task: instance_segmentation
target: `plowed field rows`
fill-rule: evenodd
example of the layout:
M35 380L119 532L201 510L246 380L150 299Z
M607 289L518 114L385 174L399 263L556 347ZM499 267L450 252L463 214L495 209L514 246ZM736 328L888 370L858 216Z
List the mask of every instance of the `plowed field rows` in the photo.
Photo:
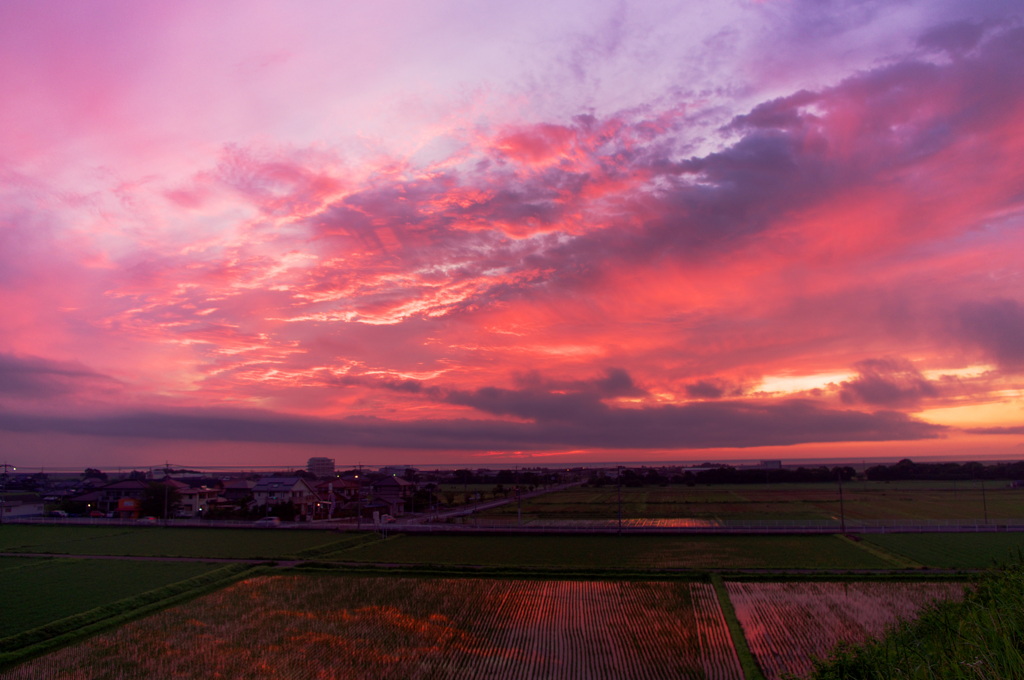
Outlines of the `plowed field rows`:
M664 678L730 680L743 678L714 589L709 584L652 582L535 581L277 576L251 579L0 674L0 679L173 678L291 679L295 678L520 679L658 680Z
M928 601L963 597L963 585L954 583L902 583L880 582L840 583L751 583L729 582L726 586L750 648L768 680L777 680L787 673L800 676L812 670L812 657L824 658L841 641L859 643L881 634L899 619L911 619Z

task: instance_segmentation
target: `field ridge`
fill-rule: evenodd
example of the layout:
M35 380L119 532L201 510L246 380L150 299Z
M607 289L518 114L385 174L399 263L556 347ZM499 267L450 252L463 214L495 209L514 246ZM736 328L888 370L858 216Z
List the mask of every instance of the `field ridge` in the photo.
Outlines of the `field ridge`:
M749 646L744 632L722 577L716 574L711 576L710 580L722 610L732 641L744 675L744 680L766 680Z
M906 569L922 569L927 566L898 553L888 550L874 543L867 542L859 538L855 539L847 535L840 535L839 537L844 540L867 552L891 563L897 568Z
M86 638L97 633L222 588L244 577L258 573L250 564L232 564L183 580L46 623L40 626L5 637L0 639L0 669L4 669Z

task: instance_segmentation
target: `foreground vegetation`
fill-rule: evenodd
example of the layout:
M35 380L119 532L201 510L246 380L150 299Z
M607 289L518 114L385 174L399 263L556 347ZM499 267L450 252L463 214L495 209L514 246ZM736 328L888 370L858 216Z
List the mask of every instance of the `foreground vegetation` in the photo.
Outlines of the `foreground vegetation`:
M1020 680L1024 675L1024 568L1019 566L992 571L962 602L942 602L930 606L915 620L902 623L883 637L861 646L841 648L826 661L818 663L810 678L815 680Z
M743 629L746 641L767 680L777 680L791 674L803 674L811 670L813 658L824 656L839 643L859 643L883 633L886 627L902 619L910 619L930 600L959 600L965 587L960 583L835 582L728 582L726 586L729 598Z

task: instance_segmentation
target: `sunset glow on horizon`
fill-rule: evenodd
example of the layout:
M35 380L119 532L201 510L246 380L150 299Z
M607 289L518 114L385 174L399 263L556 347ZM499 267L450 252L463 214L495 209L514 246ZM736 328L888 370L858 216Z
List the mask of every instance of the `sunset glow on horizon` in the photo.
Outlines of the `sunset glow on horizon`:
M614 2L605 0L499 3L441 0L364 3L253 1L12 1L0 5L0 77L8 92L0 117L0 456L20 467L301 465L308 456L328 455L342 464L558 464L575 462L847 457L1024 458L1024 14L1016 2L973 2Z

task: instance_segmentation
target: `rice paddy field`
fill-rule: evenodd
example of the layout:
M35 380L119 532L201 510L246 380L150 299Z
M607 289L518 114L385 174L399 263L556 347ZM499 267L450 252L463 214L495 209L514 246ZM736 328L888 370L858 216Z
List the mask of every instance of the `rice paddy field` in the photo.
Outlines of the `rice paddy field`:
M893 568L893 564L882 557L835 536L827 535L782 536L778 535L735 536L731 535L695 535L673 536L651 535L594 536L580 535L398 535L388 539L325 555L321 559L390 564L474 565L511 567L551 567L589 569L693 569L719 568L872 569Z
M824 658L840 643L859 644L881 635L898 621L910 619L931 601L962 599L963 585L951 583L909 583L875 582L825 583L818 582L788 583L753 583L731 582L727 584L729 596L743 629L748 644L767 680L779 680L787 675L801 676L811 671L813 658Z
M429 678L651 680L664 678L742 680L742 673L715 592L710 584L655 582L469 580L290 576L275 576L245 580L219 592L122 627L1 673L2 680L26 679L231 678L243 679L340 678Z
M694 679L741 680L745 677L713 585L699 582L550 580L440 579L296 575L254 577L0 673L0 680L121 678L351 679L397 677L412 679L442 678L627 680ZM811 656L824 656L838 641L857 643L878 635L902 617L911 617L929 599L961 597L963 585L939 583L729 583L726 590L763 677L772 680L811 669Z
M327 531L280 531L252 529L180 528L105 526L72 526L3 524L0 528L0 552L69 554L76 555L157 556L226 559L289 559L341 547L352 542L355 538Z
M892 553L904 556L921 564L935 567L955 569L970 568L984 568L1021 562L1024 555L1024 532L1005 533L970 533L880 534L865 536L864 541Z
M874 637L933 598L960 597L964 585L938 582L858 581L848 573L842 582L821 582L822 574L864 570L898 570L898 578L926 576L925 567L967 569L1021 561L1024 533L866 535L857 540L833 535L390 535L313 531L2 525L0 537L0 680L31 678L588 678L764 678L771 680L805 672L839 642L856 644ZM253 577L253 564L262 560L311 561L305 573L287 572ZM709 570L726 570L726 581L707 582ZM455 576L477 567L490 570L471 579ZM240 560L228 565L203 561L215 557ZM99 554L123 559L85 559L72 556ZM749 569L763 572L758 578L733 573ZM378 575L353 576L352 566ZM19 665L10 664L64 646ZM43 552L67 557L32 557Z
M840 513L839 489L837 484L748 484L699 486L670 485L620 489L622 516L627 519L687 518L719 521L740 520L820 520L837 518ZM843 507L847 520L927 520L1024 517L1024 489L1012 489L1005 483L911 481L907 482L878 482L856 481L843 484ZM612 485L600 487L577 486L524 500L521 508L523 520L548 519L617 519L619 511L619 489ZM483 517L519 516L520 508L516 503L489 510Z

